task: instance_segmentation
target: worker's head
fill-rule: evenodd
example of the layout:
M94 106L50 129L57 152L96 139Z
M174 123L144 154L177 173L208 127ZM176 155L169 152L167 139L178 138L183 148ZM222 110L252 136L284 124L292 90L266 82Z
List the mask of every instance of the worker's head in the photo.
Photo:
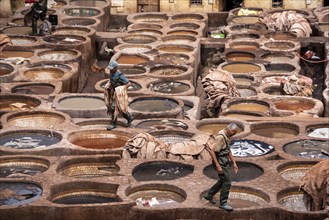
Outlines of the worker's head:
M225 133L228 137L232 137L233 136L237 133L239 128L238 127L235 123L230 123L225 129Z
M118 65L119 65L117 61L111 61L108 66L109 70L110 68L111 73L115 73L117 71Z

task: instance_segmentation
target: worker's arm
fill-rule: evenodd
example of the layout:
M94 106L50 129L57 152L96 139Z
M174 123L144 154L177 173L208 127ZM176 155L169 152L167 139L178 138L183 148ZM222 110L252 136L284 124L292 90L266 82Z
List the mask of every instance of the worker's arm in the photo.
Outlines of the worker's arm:
M222 169L219 164L216 157L215 153L210 147L206 146L207 151L209 152L214 163L216 167L217 172L220 174L224 173L223 172Z
M236 173L238 172L238 167L236 162L231 152L231 150L229 154L230 155L228 155L233 164L235 174Z

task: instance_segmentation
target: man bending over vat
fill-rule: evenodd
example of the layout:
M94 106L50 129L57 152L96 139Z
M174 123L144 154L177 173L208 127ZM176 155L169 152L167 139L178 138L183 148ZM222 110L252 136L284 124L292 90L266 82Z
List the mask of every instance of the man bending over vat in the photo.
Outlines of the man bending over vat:
M107 130L111 130L117 128L117 119L119 112L127 121L127 126L128 128L133 120L132 115L128 111L128 98L127 89L131 84L129 80L124 76L118 68L118 63L115 61L111 61L105 71L110 71L110 78L104 88L104 96L106 105L108 110L108 114L112 116L111 124L107 128Z
M234 123L230 123L226 128L222 130L215 136L210 136L210 137L206 145L206 148L210 154L212 159L212 163L214 168L218 173L218 181L210 188L208 192L204 197L207 200L212 204L216 204L216 202L212 197L221 189L220 196L220 203L219 207L227 211L233 211L232 207L228 205L227 200L228 202L229 193L231 185L231 181L229 173L229 159L233 164L235 174L238 172L238 167L234 158L230 150L229 143L230 145L230 138L236 134L238 130L238 126Z

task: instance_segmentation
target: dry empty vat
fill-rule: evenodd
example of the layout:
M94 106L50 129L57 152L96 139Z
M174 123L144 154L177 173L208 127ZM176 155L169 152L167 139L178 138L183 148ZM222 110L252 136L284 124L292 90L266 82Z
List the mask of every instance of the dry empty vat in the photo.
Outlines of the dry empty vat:
M322 140L311 139L309 140L300 140L288 143L283 146L283 151L288 154L298 157L307 158L305 159L322 158L329 158L328 151L328 141Z
M301 184L301 181L302 179L305 175L311 168L313 166L318 162L312 161L291 161L286 163L285 163L278 166L277 169L278 172L283 179L293 182L297 184Z
M75 181L71 182L52 186L50 190L50 195L48 198L51 202L59 204L69 205L74 204L90 204L111 203L120 202L121 200L116 193L118 186L117 184L107 183L88 182L82 181Z
M275 51L271 51L269 52L265 52L262 56L261 54L261 59L266 60L264 61L277 62L285 62L290 61L288 62L294 63L298 62L299 58L291 52L285 52Z
M138 181L160 181L173 180L185 177L186 176L193 173L194 167L191 165L170 161L150 161L152 162L147 162L140 164L133 169L132 174L134 178Z
M176 207L185 200L187 196L185 191L173 185L165 184L156 183L152 184L146 184L135 186L131 186L127 188L125 192L128 197L134 201L139 205L143 206L143 201L151 201L147 205L148 207L161 208L169 208ZM152 198L157 201L158 205L151 202Z
M2 94L1 96L0 94L0 111L9 111L26 110L30 110L35 108L42 104L40 99L28 96L23 95L5 94L7 95Z
M230 148L231 148L232 155L238 157L254 157L261 156L272 153L274 151L274 147L264 142L256 140L251 140L243 139L241 140L236 140L232 141Z
M280 191L277 195L277 200L280 205L286 209L297 212L308 212L310 211L311 201L311 197L304 192L305 191L300 190L296 187L292 188L290 188Z
M157 41L157 38L155 36L147 35L138 34L134 34L132 35L127 35L123 37L118 39L118 42L121 43L120 40L121 38L122 43L137 44L148 44L153 43Z
M264 174L264 170L259 166L253 163L237 161L237 164L239 168L239 172L234 174L234 170L232 165L230 166L229 171L230 176L232 182L240 182L249 181L257 178ZM203 169L203 174L212 179L218 180L218 173L212 164L210 164Z
M151 131L158 130L186 130L188 129L188 125L185 123L179 120L171 119L151 119L147 120L144 120L140 122L136 125L136 128L146 129Z
M58 143L62 140L62 136L60 133L52 131L53 130L17 130L15 131L10 131L4 132L0 134L1 139L0 142L1 147L9 149L25 150L28 149L44 149L50 146L54 145Z
M21 178L30 176L34 176L44 172L49 169L50 163L48 160L40 158L34 157L18 156L14 156L16 157L4 157L1 159L0 166L0 177L3 178Z
M117 156L108 156L104 157L89 157L77 158L66 160L60 163L57 168L57 172L63 176L79 178L87 178L111 176L116 176L120 169L116 162L120 158Z
M1 181L0 184L0 194L3 195L7 195L2 199L0 201L0 206L9 206L13 205L14 206L27 204L32 202L40 198L43 192L42 187L32 182L20 181Z
M73 144L85 149L94 150L99 150L110 149L121 150L123 146L125 146L127 140L132 136L128 133L120 131L109 131L96 129L94 130L88 130L76 131L69 134L68 135L68 141Z

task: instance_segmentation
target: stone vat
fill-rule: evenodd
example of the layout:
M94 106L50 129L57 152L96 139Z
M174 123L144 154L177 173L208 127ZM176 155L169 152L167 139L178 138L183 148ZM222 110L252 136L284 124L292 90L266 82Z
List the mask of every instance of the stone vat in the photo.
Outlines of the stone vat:
M259 123L255 123L251 124L250 129L251 127L251 133L264 137L269 138L281 139L282 138L289 138L289 139L293 138L299 134L300 130L298 125L292 123L282 122L257 122Z

